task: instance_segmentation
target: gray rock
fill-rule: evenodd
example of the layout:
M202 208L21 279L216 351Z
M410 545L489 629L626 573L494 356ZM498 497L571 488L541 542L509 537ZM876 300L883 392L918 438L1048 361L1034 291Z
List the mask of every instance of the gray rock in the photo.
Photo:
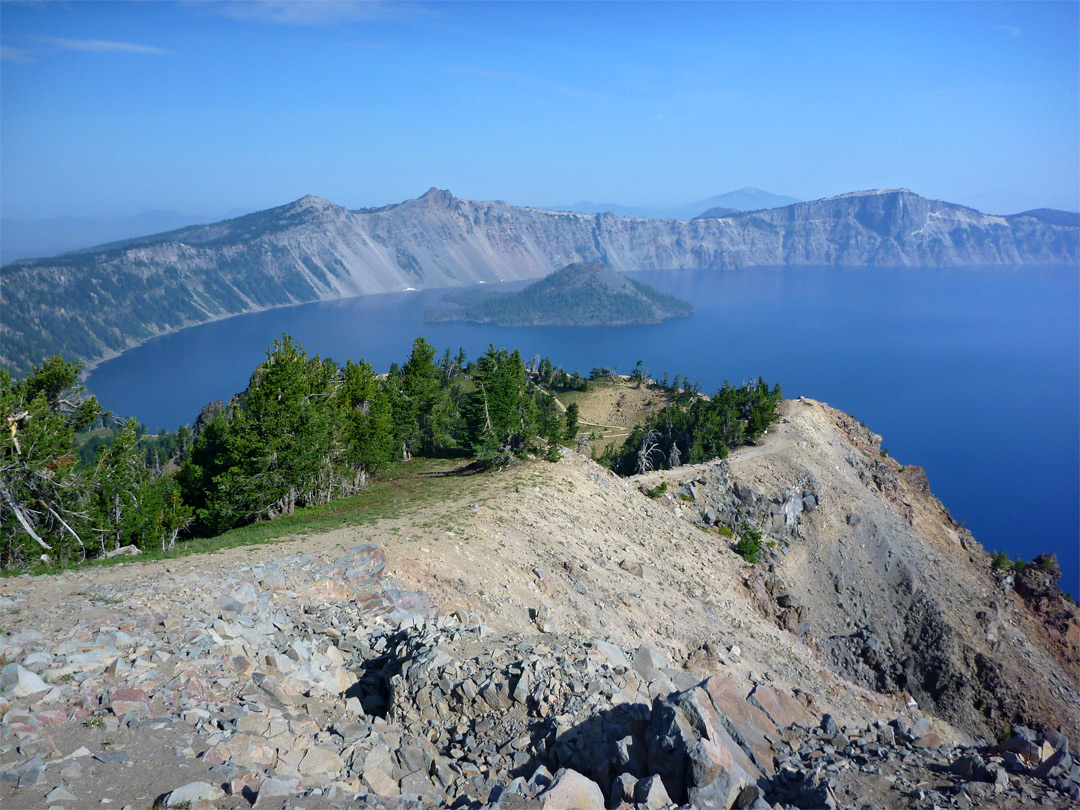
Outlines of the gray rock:
M118 751L105 751L93 756L94 759L104 764L115 764L128 762L130 758L126 752Z
M593 643L596 650L614 666L626 669L630 668L630 661L622 650L618 647L610 642L600 639L596 639Z
M223 796L224 792L218 788L206 782L197 781L189 783L168 793L165 798L164 803L165 807L172 807L186 803L192 804L203 799L214 800Z
M543 810L605 810L603 793L597 784L583 775L571 769L562 769L541 796Z
M62 782L57 787L48 794L45 799L46 803L50 805L79 802L79 798L70 792Z
M539 630L543 633L551 633L555 631L554 623L551 617L550 609L546 603L541 603L535 612L534 618L534 622Z
M18 777L17 787L21 788L34 787L44 780L45 769L44 765L38 765L25 769Z
M622 802L632 803L636 801L635 796L637 781L631 774L626 773L622 773L613 781L610 793L609 801L610 807L618 807Z
M959 758L950 766L953 773L966 779L972 779L981 780L986 778L987 771L985 762L981 756L976 754L972 755L966 755Z
M636 783L634 795L634 801L638 804L643 805L650 810L656 810L671 803L671 800L665 788L661 779L658 775L652 775Z
M633 669L646 683L662 676L661 668L669 666L669 662L660 654L646 645L641 645L634 654L633 663Z
M48 691L50 687L41 677L17 663L9 663L0 670L0 687L4 693L19 698L25 697L42 692Z
M841 732L834 718L829 714L825 714L822 718L820 726L827 737L833 737Z

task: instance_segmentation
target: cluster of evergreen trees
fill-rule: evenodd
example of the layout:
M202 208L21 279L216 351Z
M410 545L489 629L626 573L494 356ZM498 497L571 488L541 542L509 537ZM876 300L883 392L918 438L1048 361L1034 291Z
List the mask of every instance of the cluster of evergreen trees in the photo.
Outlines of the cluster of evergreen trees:
M674 398L672 404L649 417L645 424L636 428L628 437L621 448L609 450L606 460L614 471L621 475L633 475L653 470L726 457L730 449L758 438L776 418L776 407L782 398L779 382L771 388L761 378L737 388L726 381L712 398L698 396L696 384L688 382L686 388L679 388L677 379L671 390Z
M207 535L356 493L392 462L418 456L469 455L484 467L530 453L557 457L557 444L577 437L579 408L573 402L561 416L551 391L587 389L589 382L538 357L525 364L518 351L492 348L471 364L462 352L436 360L436 349L419 337L405 363L380 376L366 362L339 364L308 353L287 335L268 348L266 361L256 369L246 390L191 431L150 435L132 418L108 434L84 432L103 421L98 401L82 396L78 366L54 356L20 381L0 370L0 567L20 569L44 559L52 565L104 555L126 545L167 550L185 536ZM726 456L729 449L759 436L773 420L781 392L759 380L737 388L727 383L709 400L699 395L696 383L671 384L672 404L635 429L621 449L608 451L607 462L622 475ZM634 373L639 385L648 383L640 363ZM607 377L609 370L596 368L593 377Z
M392 461L419 455L469 454L482 464L494 464L524 453L554 453L557 442L572 439L576 431L576 407L563 421L546 387L581 388L588 383L538 358L526 365L518 353L492 347L474 363L466 364L464 352L436 361L436 350L420 337L405 363L380 376L365 361L343 365L309 355L287 335L272 346L244 392L200 426L193 438L185 431L148 438L135 420L129 420L107 441L79 455L75 434L94 424L102 412L95 399L80 397L79 367L56 356L18 382L0 368L0 411L7 423L0 436L0 563L5 568L24 567L44 557L52 564L102 555L125 545L169 548L182 536L214 533L355 493Z
M99 449L91 463L83 463L76 449L76 433L92 425L101 412L95 398L83 399L78 383L79 367L54 356L21 381L15 381L6 369L0 369L0 415L4 422L0 435L0 566L17 569L42 558L55 562L96 556L130 543L170 545L191 521L191 511L182 501L176 481L170 476L153 474L139 445L139 424L131 418L118 430L109 444Z

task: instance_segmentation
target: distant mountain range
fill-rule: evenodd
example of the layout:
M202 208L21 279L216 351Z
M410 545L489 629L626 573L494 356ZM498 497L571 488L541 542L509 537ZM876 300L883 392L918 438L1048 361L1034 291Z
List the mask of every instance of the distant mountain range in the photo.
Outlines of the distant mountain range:
M609 326L655 324L671 318L689 316L694 311L690 304L623 275L599 263L575 263L556 271L522 290L510 294L477 289L455 294L449 297L457 305L429 310L424 317L428 322L459 321L495 324L499 326Z
M617 216L654 218L655 219L692 219L711 209L728 208L745 212L780 207L799 202L797 198L769 193L755 188L747 187L696 202L667 208L655 208L636 206L627 206L611 203L596 203L585 201L566 206L555 206L553 210L561 210L592 214L603 213L611 213Z
M224 218L220 215L195 215L169 211L148 211L133 216L101 217L74 217L68 216L22 221L6 218L0 219L0 265L20 259L46 256L154 233L159 233L193 225L207 223ZM250 210L234 210L224 215L230 218L251 212Z
M553 211L461 199L434 188L416 200L354 212L317 197L220 222L124 241L46 259L20 261L0 268L0 364L20 373L45 356L58 352L93 363L158 334L221 317L296 303L410 289L449 287L541 277L574 262L599 262L617 271L685 268L712 269L764 265L948 266L1002 264L1076 264L1080 255L1080 226L1064 223L1061 212L996 217L950 203L926 199L906 190L865 191L762 211L694 220L657 220Z

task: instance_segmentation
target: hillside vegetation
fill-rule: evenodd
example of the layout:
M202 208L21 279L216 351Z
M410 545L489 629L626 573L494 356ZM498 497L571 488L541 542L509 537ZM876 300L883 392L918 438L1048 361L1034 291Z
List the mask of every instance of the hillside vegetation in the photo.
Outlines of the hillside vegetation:
M43 561L48 566L108 556L124 548L173 550L180 540L210 536L361 493L396 461L417 457L466 457L478 471L528 456L559 457L558 446L592 434L576 401L561 402L556 398L586 392L590 383L543 358L524 363L518 351L492 348L472 362L446 351L440 360L428 342L418 338L408 359L381 377L364 360L339 365L310 355L287 335L270 347L243 394L204 409L194 430L146 437L133 417L114 430L83 433L100 419L97 400L82 398L77 365L55 357L19 382L0 369L0 410L11 429L0 437L0 566L10 571ZM650 384L673 403L636 430L618 454L610 447L604 459L623 474L651 469L719 455L760 434L772 420L780 392L759 382L737 389L726 386L710 399L666 382ZM649 385L640 366L623 385ZM608 369L595 368L592 377L610 381Z

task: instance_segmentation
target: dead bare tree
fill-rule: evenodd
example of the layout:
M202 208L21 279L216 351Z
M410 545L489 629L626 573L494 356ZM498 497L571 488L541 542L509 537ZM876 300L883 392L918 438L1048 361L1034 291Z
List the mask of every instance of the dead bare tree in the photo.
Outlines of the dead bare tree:
M637 458L637 471L639 475L653 470L654 466L652 459L652 454L658 450L658 440L660 436L659 432L651 430L645 433L638 451Z

